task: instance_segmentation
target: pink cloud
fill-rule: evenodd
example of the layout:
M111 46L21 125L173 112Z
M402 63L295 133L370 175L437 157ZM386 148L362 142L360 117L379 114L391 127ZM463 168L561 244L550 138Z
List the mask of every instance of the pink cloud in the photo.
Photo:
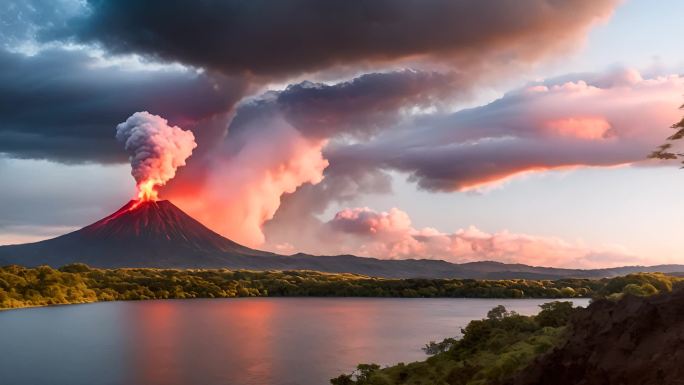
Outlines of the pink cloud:
M609 135L611 129L611 125L604 117L570 117L550 120L545 122L545 126L550 132L553 135L572 137L579 139L594 140L606 139Z
M492 260L507 263L522 263L530 265L583 268L615 266L644 262L619 246L592 247L580 241L571 242L560 238L514 233L505 230L494 233L489 233L472 226L448 234L429 227L418 229L413 227L407 213L395 208L385 212L378 212L368 208L348 208L338 212L326 225L329 232L326 236L335 240L326 242L316 252L327 254L348 253L390 259L422 258L439 259L460 263L482 260Z

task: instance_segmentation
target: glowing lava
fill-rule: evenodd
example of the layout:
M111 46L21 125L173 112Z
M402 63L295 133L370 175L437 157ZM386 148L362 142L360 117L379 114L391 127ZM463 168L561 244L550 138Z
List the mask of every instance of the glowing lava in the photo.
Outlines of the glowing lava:
M158 200L158 193L155 188L163 182L153 179L144 181L137 186L138 190L138 197L140 201L154 201Z
M158 193L156 190L157 186L164 185L162 181L151 179L142 182L137 185L138 194L138 199L129 209L129 211L136 209L140 205L145 202L153 201L152 202L159 200Z

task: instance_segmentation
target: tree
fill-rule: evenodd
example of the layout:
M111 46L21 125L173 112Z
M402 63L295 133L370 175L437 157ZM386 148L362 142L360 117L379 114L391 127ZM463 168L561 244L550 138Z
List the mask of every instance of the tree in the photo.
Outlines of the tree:
M649 296L654 295L659 293L658 289L650 283L646 283L642 285L632 283L627 285L623 289L623 293L638 296Z
M651 153L648 157L654 159L671 160L675 160L680 158L684 158L684 153L677 152L673 151L673 143L666 143L659 146L656 150ZM672 125L671 128L677 130L674 134L667 138L667 141L673 142L679 140L684 139L684 116L679 122ZM679 108L684 110L684 104Z
M487 314L487 319L492 320L500 320L507 316L508 314L507 309L502 305L498 305L490 310Z
M380 369L379 365L371 363L372 364L361 364L357 365L357 372L356 377L358 382L368 381L373 373L374 372Z
M540 326L545 327L559 327L567 324L571 315L574 313L575 309L573 306L572 302L562 301L555 301L540 305L541 310L537 316L535 317Z
M576 296L576 292L573 288L569 287L565 287L561 289L560 288L561 293L564 298L568 298Z
M349 375L343 374L335 378L331 379L330 382L333 385L352 385L356 382L352 379L352 375Z

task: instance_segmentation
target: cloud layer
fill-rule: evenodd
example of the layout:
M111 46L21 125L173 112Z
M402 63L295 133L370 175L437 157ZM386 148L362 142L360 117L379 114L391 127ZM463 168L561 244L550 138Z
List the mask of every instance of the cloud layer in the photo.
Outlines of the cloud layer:
M618 2L614 0L582 0L567 2L548 0L481 2L462 0L439 0L427 2L418 0L384 0L361 4L340 0L321 2L314 0L301 0L275 3L263 0L237 1L170 2L161 7L151 3L129 0L89 1L89 11L86 16L72 20L66 27L43 32L43 38L72 37L81 42L101 44L114 53L135 53L156 59L181 62L226 73L246 73L269 76L291 75L334 67L403 61L437 61L461 68L485 65L490 62L503 63L529 62L551 53L557 53L574 45L592 23L609 16Z
M533 172L581 167L610 167L644 161L646 156L668 133L668 126L678 118L680 98L684 91L684 78L675 75L643 79L635 70L616 70L605 74L590 76L588 80L577 79L535 84L513 92L485 106L449 114L432 114L416 117L365 142L333 145L324 154L333 163L355 164L359 167L399 171L405 173L423 189L439 191L462 191L499 183L517 175Z
M469 88L451 89L455 75L412 71L368 74L347 82L328 85L305 82L278 92L270 92L241 104L223 142L204 158L195 172L184 173L166 194L184 208L220 232L252 246L264 245L278 251L288 242L297 249L317 250L322 222L319 217L331 204L351 202L364 194L391 192L389 172L403 173L421 188L436 191L460 191L489 188L526 173L586 167L614 167L644 161L650 149L664 137L668 124L677 116L678 98L684 91L684 79L676 75L644 79L635 70L618 69L608 72L536 83L512 92L485 106L446 114L442 106L430 113L430 107L436 104L433 95L467 93Z
M330 163L325 172L326 178L317 186L304 186L294 193L283 197L283 204L272 220L264 225L269 247L275 250L307 250L311 252L329 252L320 246L336 243L324 239L328 235L320 216L333 204L347 204L367 193L388 193L391 189L386 172L402 172L421 188L433 191L455 191L482 190L498 186L513 178L530 173L586 167L610 167L645 163L648 152L669 133L668 127L678 116L679 99L684 92L684 79L676 75L644 79L636 70L616 69L603 73L577 75L530 85L509 94L485 106L448 114L438 113L420 114L383 127L367 140L349 142L333 140L323 153ZM608 256L583 250L570 253L590 265L589 256ZM544 239L545 248L569 249L558 242ZM492 252L492 257L501 260L513 257ZM350 252L361 245L357 241L343 251ZM391 250L376 250L379 255L392 255ZM370 253L369 245L354 252ZM491 236L508 239L507 232ZM397 244L401 247L417 242L407 238L410 242ZM449 258L458 258L454 252Z
M684 82L682 76L644 77L636 70L618 69L603 73L574 74L531 84L506 94L486 105L462 111L460 105L485 87L522 78L534 66L563 58L582 44L590 27L609 17L619 0L555 1L383 0L361 4L344 1L297 0L285 2L220 0L159 5L131 0L55 1L31 0L8 3L7 12L0 15L0 156L72 163L124 163L127 157L112 138L114 127L135 111L147 110L195 133L198 146L187 164L161 193L217 231L247 245L280 251L347 252L390 258L425 257L464 261L483 259L540 264L593 266L596 261L624 263L632 258L620 249L588 247L579 242L507 232L486 233L473 227L450 232L414 228L406 213L396 208L385 213L363 208L342 209L331 219L324 216L332 207L354 207L367 194L391 194L392 174L407 178L422 190L445 192L484 190L529 173L589 167L613 167L638 163L670 133L667 127L677 119ZM7 207L4 228L28 228L20 212ZM38 164L51 170L44 162L25 160L11 166ZM39 224L52 228L57 224L53 219ZM280 90L266 91L270 84Z
M211 227L237 241L253 246L261 246L265 240L261 226L273 217L280 206L281 196L319 183L324 177L324 171L330 163L322 156L329 139L339 137L366 138L399 122L403 109L432 105L436 97L468 92L469 88L454 87L459 80L458 76L406 70L395 72L367 74L347 82L329 85L308 82L292 85L280 92L269 92L240 104L229 126L226 138L187 170L183 170L164 195ZM327 174L343 173L348 181L350 173L362 174L360 170L354 171L340 162ZM305 209L306 214L316 205L316 201L328 201L328 197L316 196L319 188L305 204L312 208ZM321 188L326 189L332 194L344 194L346 189L331 188L325 181ZM341 183L330 181L341 188Z

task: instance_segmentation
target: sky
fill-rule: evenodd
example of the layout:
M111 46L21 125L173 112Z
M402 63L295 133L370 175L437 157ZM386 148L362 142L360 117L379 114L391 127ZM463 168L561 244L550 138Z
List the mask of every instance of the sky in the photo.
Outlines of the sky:
M683 263L684 175L676 162L649 161L646 156L674 132L670 127L684 116L684 54L678 28L684 4L676 0L581 0L570 2L539 0L487 2L455 1L379 1L361 6L343 1L241 2L237 1L169 2L162 8L138 1L11 1L0 13L0 245L46 239L90 224L134 199L153 164L159 194L221 234L248 246L282 253L351 254L381 258L426 258L462 262L488 260L546 266L590 268L638 264ZM154 133L135 143L141 132ZM151 147L159 162L148 159Z

